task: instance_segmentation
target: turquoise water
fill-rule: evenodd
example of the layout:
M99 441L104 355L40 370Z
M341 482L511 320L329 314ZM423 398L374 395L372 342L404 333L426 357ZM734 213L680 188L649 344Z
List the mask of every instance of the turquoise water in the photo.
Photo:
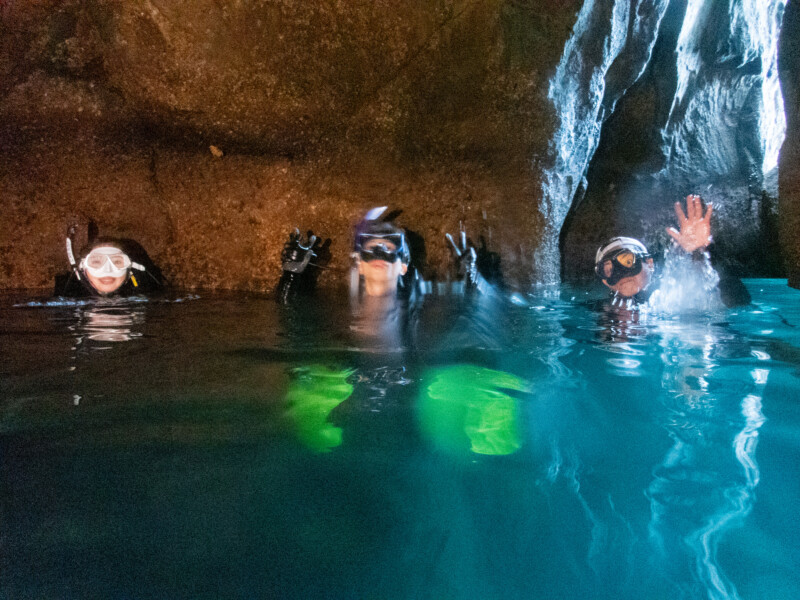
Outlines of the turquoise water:
M800 553L800 294L778 280L748 280L755 306L706 315L645 316L636 323L615 322L587 307L585 293L570 291L523 306L475 306L430 299L405 324L369 337L347 308L318 302L287 309L265 299L216 296L137 302L42 306L20 297L0 298L0 598L430 598L434 599L619 598L798 598Z

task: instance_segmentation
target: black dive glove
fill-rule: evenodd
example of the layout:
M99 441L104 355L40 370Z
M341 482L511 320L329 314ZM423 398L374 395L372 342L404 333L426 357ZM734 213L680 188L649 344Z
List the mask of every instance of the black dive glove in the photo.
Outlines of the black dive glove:
M474 286L478 283L477 253L473 244L467 240L465 232L461 230L460 237L460 246L456 243L451 234L447 233L445 235L451 246L452 253L455 261L458 279L463 279L468 286Z
M312 259L316 257L314 247L318 240L317 236L313 235L309 231L307 236L304 240L297 228L290 235L288 240L285 244L281 255L282 267L282 271L297 274L301 274L305 272Z
M303 237L296 228L290 235L281 253L282 275L278 285L277 298L279 302L287 303L297 294L309 294L313 292L319 272L330 260L330 239L323 241L310 231Z
M456 262L458 277L464 280L468 288L476 288L480 291L486 292L493 286L503 288L502 272L500 266L500 255L487 249L485 237L481 236L481 246L477 249L462 230L460 234L460 245L456 243L452 236L448 233L446 237L450 243L453 254Z

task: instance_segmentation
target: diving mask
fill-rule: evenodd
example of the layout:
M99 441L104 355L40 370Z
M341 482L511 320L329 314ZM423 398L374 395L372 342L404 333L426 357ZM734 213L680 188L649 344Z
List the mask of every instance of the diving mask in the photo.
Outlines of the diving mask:
M358 236L357 243L361 260L367 262L378 260L393 263L406 256L405 243L404 235L399 233L394 233L390 234L362 234Z
M615 237L597 251L595 258L595 272L600 279L605 280L608 285L612 286L617 284L621 279L638 275L642 270L644 261L650 257L646 247L639 241L633 238L623 237Z
M114 278L126 276L132 265L130 258L121 249L111 246L102 246L93 249L81 262L80 267L89 274L97 278L108 277L114 277Z
M612 286L619 282L623 278L636 276L641 272L643 263L642 257L626 248L612 255L603 258L602 262L596 265L595 269L598 276Z

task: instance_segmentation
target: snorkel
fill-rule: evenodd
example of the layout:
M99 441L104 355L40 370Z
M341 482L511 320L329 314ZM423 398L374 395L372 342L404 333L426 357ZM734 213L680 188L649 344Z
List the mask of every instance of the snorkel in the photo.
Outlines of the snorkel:
M66 240L66 250L68 259L71 267L78 280L81 281L80 272L76 263L73 248L73 239L76 232L76 225L72 224L68 229Z

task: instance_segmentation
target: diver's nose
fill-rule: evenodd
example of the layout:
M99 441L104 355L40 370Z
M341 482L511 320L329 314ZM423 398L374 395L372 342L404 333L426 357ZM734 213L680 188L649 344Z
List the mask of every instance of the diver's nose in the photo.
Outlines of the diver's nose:
M114 270L114 268L110 259L111 258L107 258L101 270L104 273L112 273Z

